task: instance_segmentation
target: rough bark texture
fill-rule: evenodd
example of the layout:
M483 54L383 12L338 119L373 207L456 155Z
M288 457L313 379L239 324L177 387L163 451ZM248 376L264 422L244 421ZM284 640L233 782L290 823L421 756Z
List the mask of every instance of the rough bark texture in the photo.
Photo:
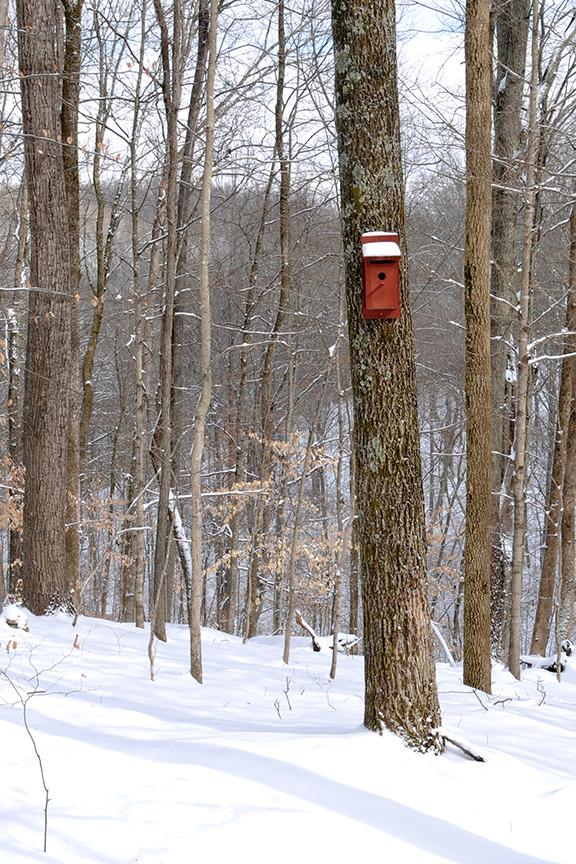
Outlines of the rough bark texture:
M68 478L66 548L68 586L76 609L80 608L80 536L79 532L80 510L79 439L80 346L79 329L79 307L81 271L80 260L80 184L78 160L78 116L80 89L81 47L81 17L83 0L65 0L65 42L64 73L62 85L61 128L68 217L70 261L70 289L72 296L70 323L71 327L70 392L68 431Z
M348 318L355 419L354 436L359 553L363 586L365 667L365 726L376 731L385 727L401 735L415 748L440 750L442 746L437 730L440 720L431 643L431 631L426 592L426 559L423 497L416 398L412 326L408 292L395 42L395 10L393 0L332 0L332 17L335 48L337 122ZM361 316L360 233L379 229L399 232L403 254L401 270L401 314L398 320L366 321Z
M32 611L39 614L66 600L66 550L65 531L67 460L68 395L70 376L70 263L67 208L62 150L60 140L61 73L63 65L62 21L58 5L51 0L20 0L17 4L19 60L25 154L30 206L31 270L24 409L26 485L24 503L24 535L23 566L26 601Z
M492 500L491 449L490 271L491 146L491 96L492 66L489 3L467 2L465 50L466 62L466 222L464 268L466 336L466 368L465 375L467 431L467 479L464 572L464 684L491 693L490 581L491 575L491 512Z
M506 566L501 539L503 524L500 499L510 441L507 426L506 372L509 353L509 339L514 322L517 265L516 258L519 168L518 154L520 149L522 130L521 120L530 5L529 0L500 0L496 8L497 66L494 99L494 148L492 210L491 324L493 449L492 478L493 487L492 518L492 605L493 639L495 646L500 643L506 600L505 596Z

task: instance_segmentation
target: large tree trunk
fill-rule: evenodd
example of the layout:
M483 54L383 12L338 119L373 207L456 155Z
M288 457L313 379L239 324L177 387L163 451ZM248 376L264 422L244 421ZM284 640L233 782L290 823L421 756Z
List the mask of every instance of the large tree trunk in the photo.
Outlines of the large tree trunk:
M24 597L32 611L39 614L66 600L66 544L65 529L67 486L67 441L70 374L71 286L68 218L64 167L60 139L61 77L57 73L63 69L62 19L57 4L50 0L17 0L19 63L26 169L30 203L31 271L24 409L24 463L26 470L23 565L26 580Z
M387 727L421 750L442 748L437 729L440 723L427 598L424 510L415 380L415 372L404 224L404 199L397 86L395 9L393 0L333 0L332 11L336 75L336 103L347 299L355 420L354 433L358 535L363 586L365 661L365 726L376 731ZM362 232L376 229L398 231L404 255L401 268L401 314L398 320L363 320L362 315L359 238Z
M61 121L62 148L68 212L70 263L70 291L73 296L71 305L70 378L70 395L68 429L68 475L66 548L67 580L69 590L77 612L80 607L80 529L79 416L80 367L79 307L81 271L80 260L80 185L78 159L78 116L80 89L81 47L81 16L83 0L64 0L65 24L65 42L64 75L62 85Z
M464 564L464 684L491 693L490 583L491 567L491 507L492 503L491 450L490 266L491 150L491 102L492 60L489 4L468 0L466 10L466 222L464 267L466 338L467 483Z
M492 435L493 447L492 480L492 621L494 646L501 644L502 628L506 605L505 589L507 568L502 542L503 519L500 501L510 440L506 420L506 371L510 351L509 343L514 321L517 265L516 257L519 168L518 153L520 149L522 130L521 119L529 19L530 0L506 0L496 6L497 65L494 99L494 150L492 208L491 334L492 372Z

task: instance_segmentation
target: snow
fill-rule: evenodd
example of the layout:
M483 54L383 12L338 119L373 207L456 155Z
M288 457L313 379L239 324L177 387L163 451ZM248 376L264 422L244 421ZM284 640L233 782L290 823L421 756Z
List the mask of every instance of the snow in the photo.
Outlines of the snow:
M397 243L391 242L376 242L362 243L362 253L364 258L376 258L401 257L401 252Z
M364 238L379 237L397 237L397 233L393 232L383 231L371 231L362 233L362 241Z
M26 614L21 607L14 603L8 603L2 610L2 619L13 628L18 629L27 630L28 626L28 622Z
M30 632L16 631L0 621L0 740L3 746L0 791L0 860L15 864L176 864L191 860L285 864L298 860L356 860L367 853L376 860L401 864L572 864L574 857L570 812L576 805L576 667L568 665L562 684L543 670L529 669L520 683L499 667L494 669L494 695L478 694L461 684L461 666L437 665L445 729L488 761L475 763L450 745L443 757L415 754L389 732L379 736L363 729L362 657L340 655L336 680L329 682L330 652L313 653L308 637L294 638L291 664L281 663L282 637L261 637L248 642L211 630L203 630L204 684L199 686L188 674L188 629L170 625L167 644L156 644L156 682L150 682L146 652L147 632L107 621L81 618L75 629L64 615L39 618L29 614ZM27 720L43 764L49 794L47 854L42 853L44 795L38 765L14 686L26 704Z

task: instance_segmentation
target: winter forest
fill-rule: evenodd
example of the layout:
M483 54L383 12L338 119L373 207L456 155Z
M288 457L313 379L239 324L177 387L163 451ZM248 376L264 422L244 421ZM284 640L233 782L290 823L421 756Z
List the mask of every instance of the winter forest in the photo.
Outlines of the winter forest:
M323 662L322 695L337 684L360 697L355 724L396 733L414 749L484 759L471 732L472 744L441 721L442 673L481 715L522 696L522 686L569 688L576 587L576 8L571 0L224 0L0 0L0 577L2 706L19 704L29 735L26 706L45 684L9 665L26 643L31 667L52 669L53 656L37 656L53 625L78 659L85 626L111 628L141 653L140 679L163 686L160 657L168 660L203 710L215 712L229 685L225 671L259 646L267 666ZM458 851L391 857L397 861L559 862L483 842L476 859ZM283 670L273 719L293 710L297 687ZM151 857L110 853L85 860L177 862L180 856L166 849ZM45 852L49 794L43 775ZM373 299L397 291L382 307Z

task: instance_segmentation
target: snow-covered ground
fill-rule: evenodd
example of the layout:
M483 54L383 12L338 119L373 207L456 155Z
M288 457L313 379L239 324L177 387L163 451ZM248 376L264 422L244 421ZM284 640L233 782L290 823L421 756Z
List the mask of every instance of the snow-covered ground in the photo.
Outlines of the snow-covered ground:
M157 644L156 681L149 680L146 634L130 626L83 618L73 630L67 617L29 618L29 633L0 624L0 667L10 679L0 673L0 860L4 864L181 864L192 861L258 864L265 862L349 862L366 858L387 864L432 864L437 861L470 864L572 864L576 859L572 820L576 810L576 663L568 668L560 685L551 673L530 669L520 684L498 669L492 698L462 687L459 668L437 667L444 725L483 753L486 763L475 763L453 749L441 757L417 755L391 734L376 735L363 729L362 658L340 656L337 680L329 682L329 652L312 653L309 639L295 638L290 666L283 666L279 638L259 638L244 646L240 640L211 630L204 631L204 685L196 684L187 673L188 639L186 628L171 626L168 644ZM47 854L42 853L45 796L33 743L26 731L21 699L26 700L26 718L40 756L49 792Z

